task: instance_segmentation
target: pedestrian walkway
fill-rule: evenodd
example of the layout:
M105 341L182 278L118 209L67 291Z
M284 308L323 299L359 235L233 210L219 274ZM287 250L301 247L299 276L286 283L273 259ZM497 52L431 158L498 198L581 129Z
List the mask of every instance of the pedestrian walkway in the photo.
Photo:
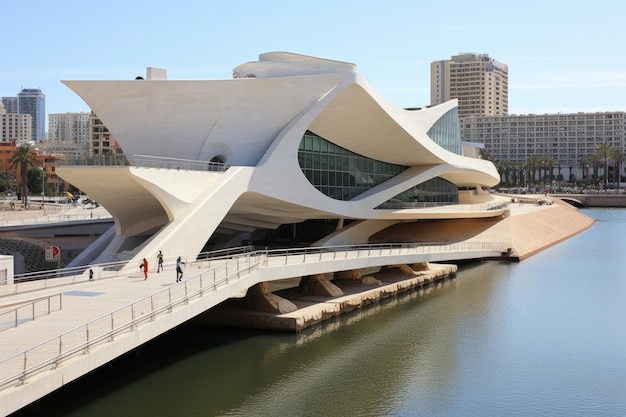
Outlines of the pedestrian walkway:
M108 219L112 218L111 214L101 206L89 204L87 205L79 203L75 206L71 204L53 204L43 205L43 208L39 208L30 210L24 210L18 206L13 210L7 210L0 212L0 227L7 227L67 222L68 221L74 221Z

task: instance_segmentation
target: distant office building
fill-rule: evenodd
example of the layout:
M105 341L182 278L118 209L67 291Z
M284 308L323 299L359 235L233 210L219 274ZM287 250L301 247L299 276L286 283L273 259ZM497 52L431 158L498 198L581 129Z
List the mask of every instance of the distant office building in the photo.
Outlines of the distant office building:
M14 114L18 113L18 100L16 96L14 97L2 97L2 104L3 104L7 114Z
M464 53L454 56L450 60L435 61L431 63L431 106L437 105L453 99L458 99L458 113L461 120L470 116L484 116L506 115L508 111L508 66L492 59L486 54Z
M37 146L44 155L52 155L56 157L71 160L78 160L87 158L89 155L89 134L90 112L80 112L76 113L52 114L48 115L48 140L39 142ZM50 180L55 177L49 176Z
M497 161L526 162L530 155L538 155L547 159L552 159L555 173L559 166L564 179L568 180L571 173L578 179L584 178L588 163L585 159L595 154L599 145L605 143L626 153L626 112L604 112L602 113L588 113L496 116L486 117L469 117L464 119L461 125L461 134L464 141L483 143L486 151Z
M38 142L46 139L45 124L45 96L40 89L28 88L30 89L22 89L18 96L17 96L19 109L17 113L24 114L30 114L32 127L31 137L33 142Z
M77 113L51 114L48 117L48 143L63 143L82 144L87 145L89 141L89 132L90 112L81 112Z
M0 103L0 143L8 143L17 144L31 141L31 116L28 114L19 114L15 113L11 114L5 111L4 105Z

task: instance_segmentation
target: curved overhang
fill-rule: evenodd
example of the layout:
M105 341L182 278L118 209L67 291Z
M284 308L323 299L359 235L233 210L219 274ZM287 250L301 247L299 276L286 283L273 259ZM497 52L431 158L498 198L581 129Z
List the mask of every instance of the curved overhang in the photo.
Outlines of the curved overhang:
M419 131L406 123L401 123L408 117L404 113L409 111L398 108L392 112L386 111L375 98L358 84L352 84L345 88L323 109L310 126L309 130L335 144L354 152L372 159L395 164L410 166L422 164L434 164L442 162L442 158L435 155L426 142L432 142L426 135L426 131L422 127ZM417 140L421 136L423 140Z
M363 81L346 87L325 107L310 125L309 130L329 141L356 153L375 160L406 166L449 164L454 170L441 175L443 178L459 186L476 185L494 186L499 182L499 175L496 168L491 162L457 155L439 146L427 135L428 131L439 118L456 106L456 101L447 102L437 106L416 111L403 109L393 105L373 92Z
M204 161L209 161L217 156L228 165L255 166L280 132L288 123L333 89L354 79L354 73L345 72L311 75L256 79L212 80L133 80L111 81L61 81L79 95L108 128L127 155L146 155Z

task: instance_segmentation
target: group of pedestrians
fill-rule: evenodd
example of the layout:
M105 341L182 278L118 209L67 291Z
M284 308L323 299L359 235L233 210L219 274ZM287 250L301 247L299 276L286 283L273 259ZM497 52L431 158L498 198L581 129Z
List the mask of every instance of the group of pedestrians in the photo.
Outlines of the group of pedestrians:
M182 281L183 275L182 265L186 265L179 255L176 260L176 282ZM159 251L157 258L157 274L164 270L163 264L164 260L164 256L162 252L163 251ZM139 267L139 268L143 270L144 276L144 280L148 280L148 272L149 268L147 259L144 257Z

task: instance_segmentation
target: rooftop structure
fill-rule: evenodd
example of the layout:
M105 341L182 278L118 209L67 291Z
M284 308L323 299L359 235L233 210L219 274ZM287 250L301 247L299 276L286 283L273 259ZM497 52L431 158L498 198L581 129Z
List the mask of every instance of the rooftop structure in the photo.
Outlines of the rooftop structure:
M211 239L214 249L241 244L242 235L312 221L322 221L326 226L317 228L318 236L310 245L365 244L371 235L395 223L427 218L493 217L501 214L477 205L492 201L486 189L499 183L499 173L491 162L463 156L456 100L420 110L405 110L386 100L365 81L354 64L282 52L261 53L259 60L236 66L231 80L167 80L165 71L148 71L146 78L116 81L63 81L86 102L116 138L131 166L59 166L56 173L103 205L115 219L115 230L101 237L92 248L75 260L77 264L112 260L154 258L160 249L165 253L199 253ZM300 230L295 225L292 232L296 238Z

